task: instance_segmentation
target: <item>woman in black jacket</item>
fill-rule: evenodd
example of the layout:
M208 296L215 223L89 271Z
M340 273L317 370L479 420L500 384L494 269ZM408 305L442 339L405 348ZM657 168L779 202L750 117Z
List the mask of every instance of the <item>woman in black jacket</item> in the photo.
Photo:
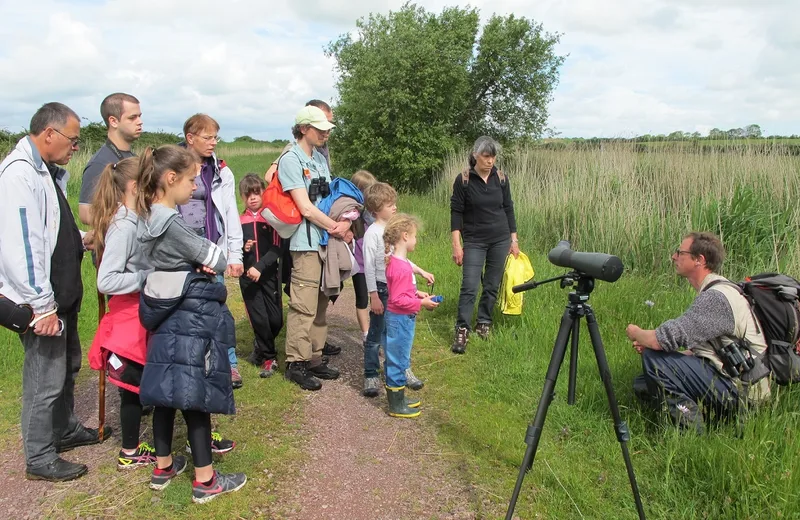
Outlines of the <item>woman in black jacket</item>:
M456 264L463 267L462 278L454 340L452 346L453 353L464 354L469 338L473 311L479 285L483 285L478 307L478 313L475 331L483 340L489 336L492 320L492 310L496 301L507 255L512 254L516 257L519 253L516 224L509 182L504 173L494 166L501 146L491 137L484 136L477 139L469 158L469 168L457 176L454 182L451 200L451 223L453 258Z

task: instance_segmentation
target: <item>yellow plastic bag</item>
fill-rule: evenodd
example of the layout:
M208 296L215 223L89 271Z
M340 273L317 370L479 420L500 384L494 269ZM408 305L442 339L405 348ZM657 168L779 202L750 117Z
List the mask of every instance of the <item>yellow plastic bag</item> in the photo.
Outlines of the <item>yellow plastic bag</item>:
M534 270L528 258L524 253L520 252L516 259L511 253L507 258L500 292L499 303L502 313L508 315L519 315L522 313L523 300L523 293L514 294L512 290L514 286L524 283L534 277Z

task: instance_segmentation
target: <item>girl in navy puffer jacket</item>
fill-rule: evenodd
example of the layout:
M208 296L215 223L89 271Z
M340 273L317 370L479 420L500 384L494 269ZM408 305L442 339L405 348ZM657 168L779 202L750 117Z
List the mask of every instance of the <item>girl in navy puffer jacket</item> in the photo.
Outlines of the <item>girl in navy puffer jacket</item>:
M227 347L235 333L225 311L226 289L209 275L226 270L226 257L218 246L192 232L179 216L176 206L187 202L195 188L197 165L189 151L169 144L155 150L148 148L140 159L137 181L137 213L143 217L138 224L137 237L143 252L155 269L147 278L142 292L139 312L142 325L150 332L147 357L140 388L140 398L143 404L154 404L153 431L157 462L149 487L163 490L173 478L185 470L187 463L184 457L171 455L175 410L181 410L187 425L188 437L195 469L192 500L202 504L223 493L238 490L247 482L244 473L220 474L212 469L210 413L231 414L235 412Z

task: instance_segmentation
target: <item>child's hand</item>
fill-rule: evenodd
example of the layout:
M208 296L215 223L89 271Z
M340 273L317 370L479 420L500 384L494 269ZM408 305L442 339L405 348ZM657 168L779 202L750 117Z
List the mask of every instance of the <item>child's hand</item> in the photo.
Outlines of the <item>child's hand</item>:
M435 282L435 278L433 274L429 272L425 271L424 270L421 274L422 277L426 280L428 285L433 285Z
M254 282L258 282L260 278L261 274L262 273L255 268L256 267L252 267L248 269L247 273L246 273L248 278Z
M217 274L214 270L204 265L202 265L195 270L199 273L203 273L208 274L214 276Z
M252 248L255 243L255 240L248 240L244 245L244 251L246 252L250 252Z
M439 306L439 303L432 301L432 296L428 296L424 298L423 298L421 302L421 306L428 310L432 310Z
M423 299L428 297L430 296L428 293L420 291L417 291L416 294L417 298Z
M371 302L370 309L373 314L378 315L382 315L384 311L383 305L377 292L373 292L371 295Z

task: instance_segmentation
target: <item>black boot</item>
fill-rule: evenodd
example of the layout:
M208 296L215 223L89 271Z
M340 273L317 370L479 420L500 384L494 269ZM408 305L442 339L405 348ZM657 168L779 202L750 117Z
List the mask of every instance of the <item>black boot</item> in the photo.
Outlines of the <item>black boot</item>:
M327 380L335 380L340 376L340 372L337 368L325 363L320 362L320 364L315 366L308 366L308 372L312 375L320 379Z
M284 376L287 380L292 381L305 390L316 391L321 389L322 385L318 379L308 372L306 361L300 361L287 363L287 367Z
M322 354L328 356L332 356L339 355L343 349L339 346L333 345L327 342L326 342L322 350Z
M60 458L58 458L50 463L45 465L34 467L27 466L26 471L26 479L31 480L43 480L53 482L62 482L76 479L88 472L88 468L86 465L69 462Z
M100 443L99 430L80 426L75 432L68 437L63 439L59 442L57 442L55 447L57 453L61 453L66 452L78 447L91 445ZM103 441L107 440L113 433L112 427L104 426Z

